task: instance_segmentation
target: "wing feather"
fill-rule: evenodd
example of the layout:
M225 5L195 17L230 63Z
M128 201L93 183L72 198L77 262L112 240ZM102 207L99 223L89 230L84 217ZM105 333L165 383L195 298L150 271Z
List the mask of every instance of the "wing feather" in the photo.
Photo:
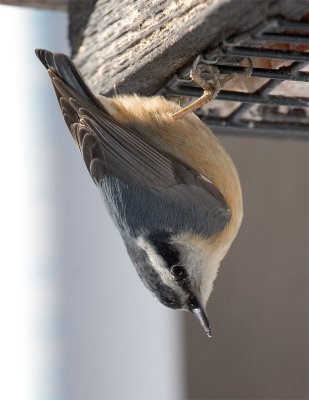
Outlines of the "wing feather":
M186 201L195 206L206 208L208 213L213 209L216 214L221 210L223 221L222 228L230 219L230 212L223 196L213 184L205 179L197 172L170 154L166 154L150 144L142 134L120 124L112 118L100 104L84 82L75 66L67 57L53 56L48 51L44 57L43 50L39 54L39 58L48 69L65 121L73 137L79 148L86 165L95 183L99 185L107 175L111 175L125 182L140 186L155 192L161 192L177 201Z

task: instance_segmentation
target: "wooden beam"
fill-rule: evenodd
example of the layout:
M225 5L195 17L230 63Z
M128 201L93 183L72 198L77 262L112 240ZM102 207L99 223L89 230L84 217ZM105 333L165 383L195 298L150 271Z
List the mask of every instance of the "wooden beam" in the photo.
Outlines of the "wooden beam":
M308 6L307 1L273 0L182 0L174 1L150 0L146 2L142 0L135 1L127 0L98 0L82 34L80 44L75 56L75 61L94 90L103 94L113 94L113 87L117 82L120 93L132 93L136 92L147 95L153 94L171 77L173 73L186 64L193 61L197 54L208 48L214 47L232 34L243 32L261 22L268 15L280 14L289 18L295 18L305 13Z
M61 10L66 11L68 8L68 4L69 0L0 0L0 4L17 6L28 7L44 9L59 10Z
M81 42L83 39L84 30L87 25L89 17L93 11L95 5L98 0L69 0L69 7L68 9L70 18L69 19L69 36L73 55L77 52Z

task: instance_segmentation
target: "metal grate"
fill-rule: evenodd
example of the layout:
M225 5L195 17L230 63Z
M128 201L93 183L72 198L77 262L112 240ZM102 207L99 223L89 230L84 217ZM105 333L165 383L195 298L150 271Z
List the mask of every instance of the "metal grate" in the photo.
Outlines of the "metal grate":
M224 41L220 47L204 52L200 58L202 63L214 65L218 67L221 74L225 74L242 71L244 67L238 65L246 58L253 58L253 66L252 77L259 79L264 78L263 85L255 87L253 92L248 92L236 90L222 90L215 100L234 102L232 109L227 115L221 115L226 103L218 107L202 109L197 111L199 116L218 133L251 136L263 136L281 138L309 139L309 72L300 71L309 65L309 38L308 34L309 26L307 22L286 20L280 17L272 17L253 29ZM200 97L203 91L193 81L188 78L191 67L187 66L171 79L161 93L170 98L175 96L194 97ZM294 95L270 94L282 84L289 81L294 82L294 92L303 91L303 96ZM271 66L259 68L257 59L263 59ZM301 87L297 88L298 82L302 82ZM285 64L280 66L280 59ZM291 86L286 91L291 93Z

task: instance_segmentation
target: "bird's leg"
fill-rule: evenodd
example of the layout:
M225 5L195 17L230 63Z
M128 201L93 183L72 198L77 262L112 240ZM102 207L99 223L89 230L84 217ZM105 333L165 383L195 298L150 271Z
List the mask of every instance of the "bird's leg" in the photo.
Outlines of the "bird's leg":
M250 66L245 68L242 72L234 72L224 76L220 76L219 71L217 67L205 64L203 67L196 67L199 60L199 56L194 63L191 71L190 72L190 78L200 86L204 91L203 95L191 104L179 111L175 113L170 115L173 119L177 119L181 118L187 114L194 111L199 108L203 105L207 103L216 98L216 97L225 84L238 78L250 77L252 72L252 62L250 58L249 60ZM211 75L212 82L207 81L201 77L201 73L205 71Z

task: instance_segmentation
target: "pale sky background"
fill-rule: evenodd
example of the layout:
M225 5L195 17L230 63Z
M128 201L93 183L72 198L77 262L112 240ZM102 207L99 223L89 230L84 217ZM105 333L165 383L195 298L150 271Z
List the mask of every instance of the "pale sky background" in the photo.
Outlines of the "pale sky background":
M55 106L44 90L48 85L41 72L34 55L34 46L58 46L60 50L68 50L65 31L66 17L64 13L54 13L0 5L1 54L1 108L2 130L1 181L3 185L1 207L1 261L2 271L0 303L2 320L1 339L1 376L0 397L7 399L27 399L50 398L57 396L60 389L57 380L59 363L58 335L53 332L53 325L58 318L55 294L55 280L56 276L53 189L55 176L51 173L56 139L53 134L50 113ZM48 30L57 25L56 36L52 38Z

